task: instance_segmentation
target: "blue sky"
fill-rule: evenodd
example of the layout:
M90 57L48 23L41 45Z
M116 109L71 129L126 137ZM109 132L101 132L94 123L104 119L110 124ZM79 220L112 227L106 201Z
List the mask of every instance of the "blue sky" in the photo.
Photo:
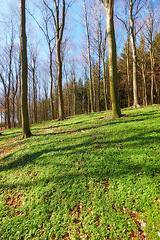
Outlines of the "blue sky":
M72 43L70 46L71 51L74 56L81 58L82 45L87 44L86 42L85 33L85 29L82 27L80 15L80 6L79 4L83 1L81 0L75 0L75 2L70 11L69 27L70 39L72 39ZM8 30L5 25L5 29L3 26L3 21L8 21L7 14L10 14L11 10L12 9L16 9L16 7L19 11L20 0L0 0L0 33L1 31L0 38L0 49L2 49L3 45L3 41L5 41L5 37L4 39L2 33L6 34ZM46 42L42 33L39 29L39 28L30 16L28 14L28 30L30 34L28 34L28 37L31 38L33 37L33 42L37 42L40 46L39 46L41 57L44 58L48 59L48 51ZM116 28L117 52L119 57L124 45L125 37L126 36L125 31L121 24L117 19L116 22ZM35 5L33 8L33 2L38 4L43 1L41 0L26 0L27 6L31 12L35 13L35 16L38 20L38 16L36 14L37 11ZM119 0L115 1L115 10L118 10L119 13L122 17L124 13L122 9L122 2L125 0ZM160 11L160 0L154 0L157 10L157 21L159 21ZM17 29L19 29L19 19L17 19ZM86 1L87 3L91 2L91 0ZM78 70L80 71L80 66L78 66ZM2 87L0 82L0 88ZM0 53L2 52L1 50Z

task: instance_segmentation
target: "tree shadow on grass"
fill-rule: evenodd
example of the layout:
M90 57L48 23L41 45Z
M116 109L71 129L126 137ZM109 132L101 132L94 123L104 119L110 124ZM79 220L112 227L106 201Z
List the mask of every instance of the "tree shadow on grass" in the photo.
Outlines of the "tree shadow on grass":
M49 132L42 134L37 134L37 136L54 135L62 135L67 134L76 133L89 130L96 129L103 127L118 125L126 123L141 122L145 121L150 116L152 116L152 119L155 119L160 117L158 116L153 116L153 112L157 113L157 111L151 111L151 113L146 113L142 115L141 114L137 115L122 115L124 116L120 119L116 120L117 119L112 119L108 121L108 118L107 121L105 124L98 124L94 126L88 127L79 127L79 128L75 130L73 129L69 130L65 130L65 129L58 132ZM69 124L65 125L61 124L61 125L52 126L44 128L45 129L58 129L59 127L63 127L68 126L66 127L73 126L76 124L85 123L83 122L79 122L77 123ZM141 117L143 118L137 119L137 117Z
M67 155L73 155L73 158L79 154L84 154L88 152L88 147L90 147L93 155L95 150L96 159L98 157L98 153L97 153L96 149L107 149L111 147L116 149L118 149L120 143L124 146L121 148L127 151L127 147L136 151L135 147L143 145L143 147L146 146L146 148L153 143L160 143L160 137L156 136L149 136L153 131L147 131L147 137L142 135L142 133L135 134L131 137L116 139L94 139L87 135L86 134L85 139L83 135L79 138L84 138L84 142L80 143L63 147L63 146L46 149L44 143L44 150L39 151L32 153L24 155L15 160L11 160L14 154L10 154L3 158L4 166L0 167L0 172L23 167L27 165L34 164L38 164L37 159L41 160L42 154L44 159L44 165L45 163L45 156L49 153L54 153L59 157ZM105 174L101 166L97 163L93 164L89 163L88 167L88 171L84 165L85 172L88 172L90 177L100 178L104 178L107 174L108 177L115 177L124 174L130 174L136 172L140 168L144 167L147 172L154 175L154 172L160 172L160 167L148 165L144 166L140 164L134 164L130 165L126 160L125 164L119 163L117 162L119 158L118 156L121 150L119 149L119 152L117 151L115 156L107 156L103 159L107 162L106 163L110 161L109 165L113 165L113 160L116 167L111 170ZM121 122L112 120L112 122L108 122L105 124L92 127L88 128L86 127L78 129L72 132L79 132L97 128L114 124L124 123L124 121ZM69 131L63 131L65 132L41 134L42 136L46 135L50 135L72 133ZM128 122L132 122L137 120L128 119ZM158 134L160 133L160 130L156 130L155 133ZM151 113L147 114L143 114L148 117ZM130 157L130 153L128 152L127 156ZM53 160L50 164L54 164ZM143 121L144 119L140 120L137 121ZM48 164L46 161L46 167ZM69 172L67 176L70 176ZM118 167L118 171L116 170ZM66 172L68 171L66 168Z
M0 172L9 170L18 168L23 167L29 164L34 164L37 158L41 157L44 154L46 154L53 151L52 149L48 150L45 150L37 152L35 152L32 154L26 154L21 157L20 157L16 160L14 160L10 162L10 158L15 155L12 153L13 154L8 154L7 156L3 158L3 161L5 165L1 167L0 168ZM6 163L9 162L8 164Z
M66 185L67 192L71 187L73 183L75 188L82 185L86 186L91 178L95 182L99 181L103 182L107 179L118 179L123 177L133 179L136 181L142 177L139 174L143 171L145 171L145 174L151 178L157 177L160 173L160 167L152 165L153 164L148 165L144 165L144 163L138 163L122 161L114 157L114 165L112 156L107 156L106 162L100 163L97 162L93 163L89 162L87 165L84 163L80 164L78 168L74 172L70 172L68 168L67 164L63 164L63 172L59 173L55 175L46 176L46 178L41 179L35 178L34 182L28 182L28 180L25 182L8 183L0 184L0 188L5 189L23 188L33 188L39 186L44 187L53 182L58 187ZM76 190L79 191L79 189ZM12 166L7 166L10 167Z
M107 149L111 148L119 150L119 153L118 151L116 152L117 156L115 156L114 157L114 161L116 161L116 157L118 158L118 154L123 150L127 153L128 148L133 150L133 148L136 154L136 150L135 146L140 146L142 145L147 147L152 143L159 143L160 139L160 137L147 136L143 137L141 134L139 134L123 139L109 140L108 138L107 140L101 139L97 140L97 139L90 138L90 136L86 136L85 140L81 143L70 145L63 147L62 146L45 149L45 145L44 143L41 147L44 145L44 150L39 151L29 154L28 153L19 158L14 161L10 161L14 155L13 153L8 155L5 157L3 159L4 164L8 164L1 167L0 166L0 171L5 171L18 168L23 167L29 164L38 164L37 159L43 156L44 160L43 160L45 165L45 158L48 153L50 153L57 154L53 156L56 157L60 157L68 155L71 156L71 155L76 156L79 154L84 154L90 151L97 157L98 155L97 149L103 149L107 150ZM129 166L128 167L126 162L127 169L122 171L124 172L127 171ZM159 134L160 130L157 130L156 133ZM147 132L148 135L153 132ZM40 165L42 159L39 159ZM130 153L128 153L128 157L130 157ZM108 157L110 156L107 156L107 161L109 161ZM51 163L54 164L53 160ZM122 144L122 147L119 146ZM113 159L110 160L113 161ZM87 148L89 147L90 149ZM52 159L52 154L51 157ZM47 161L46 164L47 166Z

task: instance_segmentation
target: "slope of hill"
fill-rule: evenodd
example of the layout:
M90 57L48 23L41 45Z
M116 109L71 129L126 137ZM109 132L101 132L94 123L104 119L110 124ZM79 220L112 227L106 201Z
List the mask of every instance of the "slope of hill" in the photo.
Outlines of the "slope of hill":
M72 117L62 122L52 121L31 126L33 136L25 141L21 137L21 129L6 130L0 138L0 235L0 239L89 239L93 240L104 239L160 239L160 184L160 105L150 107L134 109L124 109L122 118L114 120L110 119L110 112L97 113Z

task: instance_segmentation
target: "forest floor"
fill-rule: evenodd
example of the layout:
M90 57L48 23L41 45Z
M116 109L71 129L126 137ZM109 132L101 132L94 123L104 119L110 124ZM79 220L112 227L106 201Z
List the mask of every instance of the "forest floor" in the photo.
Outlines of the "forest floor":
M142 239L155 240L160 239L160 105L134 109L130 108L122 110L123 118L112 120L110 111L70 117L62 122L58 121L50 121L40 124L31 125L33 136L28 139L22 139L22 134L20 128L3 131L3 136L0 137L0 239L22 239L58 239L74 239L92 240L113 239Z

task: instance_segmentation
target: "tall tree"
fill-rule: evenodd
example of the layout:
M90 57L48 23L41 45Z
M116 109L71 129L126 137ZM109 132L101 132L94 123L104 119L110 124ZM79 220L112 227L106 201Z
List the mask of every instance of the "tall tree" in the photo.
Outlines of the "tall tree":
M154 102L154 88L155 86L156 96L156 102L157 104L158 92L157 82L156 80L155 73L154 68L155 70L155 62L154 43L154 38L157 28L157 27L159 23L157 17L157 11L156 7L157 1L153 0L149 0L148 2L147 9L147 16L145 20L145 31L146 29L144 36L147 40L149 47L150 56L151 70L151 104L155 103Z
M110 87L110 91L112 106L112 117L115 118L119 118L121 115L120 105L119 101L118 90L117 71L117 62L116 43L115 38L114 21L113 17L114 13L113 14L114 6L114 0L101 0L106 11L106 23L108 40L109 54L109 69Z
M12 76L12 70L13 72L12 65L13 60L14 44L15 36L13 19L11 19L11 32L9 32L9 43L7 37L6 39L6 46L4 50L5 55L6 57L6 61L3 60L3 63L1 63L1 67L2 69L0 75L1 81L3 85L4 89L5 97L5 107L7 110L5 113L5 127L11 128L11 124L10 115L11 117L10 108L10 99Z
M137 49L138 55L138 59L140 67L142 72L143 84L143 105L147 106L148 104L147 87L146 69L147 61L148 58L147 57L146 42L144 37L141 37L140 42L139 48Z
M101 67L103 67L103 60L105 61L104 55L106 55L106 48L105 44L106 36L106 24L104 16L105 12L100 1L94 0L91 6L91 13L93 24L93 38L92 43L95 55L95 57L93 55L93 59L95 58L95 61L93 60L95 62L94 66L91 68L95 68L95 66L97 70L96 79L94 75L93 74L94 84L95 97L94 101L95 101L94 107L96 111L99 111L100 109L100 92L101 76L102 76L101 72ZM106 91L107 89L105 76L103 76L104 84L103 83L104 88L104 92L105 104L106 102ZM103 75L105 74L104 69L103 70Z
M127 74L128 92L128 107L130 107L131 96L129 95L131 95L130 92L130 81L129 66L129 61L130 45L130 30L128 18L128 4L126 1L125 6L125 10L124 8L125 15L125 19L123 19L116 15L116 16L118 19L119 20L122 22L126 30L127 38L126 53L127 62L126 66Z
M13 73L12 74L12 126L14 129L16 125L15 120L15 98L17 93L19 80L18 66L16 66L16 61L15 64L15 77Z
M62 57L61 53L62 47L62 43L64 31L67 10L71 3L71 1L66 7L66 0L61 1L61 2L58 0L53 0L54 4L54 8L52 9L48 3L44 0L43 1L45 5L50 11L53 19L56 35L56 46L57 64L57 78L58 96L58 104L59 116L59 120L63 120L65 118L64 113L64 104L63 100L62 83Z
M89 22L87 8L86 4L86 0L83 0L84 8L84 15L85 23L87 38L87 44L88 56L89 72L89 88L90 100L91 112L95 111L94 110L93 105L93 86L92 71L91 56L91 38L90 40L91 36L89 30Z
M32 80L33 96L33 119L34 123L37 123L37 71L36 73L37 69L37 53L36 49L35 52L32 48L31 51L31 58L30 69L32 77L31 76Z
M130 38L132 50L133 62L133 98L134 102L133 103L133 107L137 107L139 106L138 101L138 94L137 77L137 60L136 47L135 30L135 19L133 15L133 8L136 1L130 0L129 1L129 14L130 30Z
M53 53L55 49L55 29L53 29L53 28L51 20L51 14L49 8L47 7L45 1L45 8L41 10L40 8L40 11L42 15L43 23L41 26L40 24L36 19L30 12L30 14L36 22L39 27L43 33L47 42L49 53L49 64L50 82L50 105L51 115L51 119L54 119L54 115L53 92L53 57ZM52 30L51 32L50 30L50 25Z
M22 122L23 138L26 138L31 136L31 133L29 123L28 107L27 98L27 48L26 29L26 17L25 4L25 0L20 0L20 49L21 67L21 104L22 118Z
M136 42L136 37L137 33L141 30L144 24L143 24L139 26L136 24L141 10L144 6L147 0L125 0L125 20L121 17L117 17L124 25L126 29L127 33L127 39L129 40L130 37L131 48L132 50L133 68L133 107L139 107L138 98L138 92L137 73L137 61ZM128 18L126 12L126 11L128 7ZM137 25L139 27L136 29ZM129 81L129 85L130 85L130 81ZM129 74L128 76L129 78ZM128 81L129 79L128 77Z

